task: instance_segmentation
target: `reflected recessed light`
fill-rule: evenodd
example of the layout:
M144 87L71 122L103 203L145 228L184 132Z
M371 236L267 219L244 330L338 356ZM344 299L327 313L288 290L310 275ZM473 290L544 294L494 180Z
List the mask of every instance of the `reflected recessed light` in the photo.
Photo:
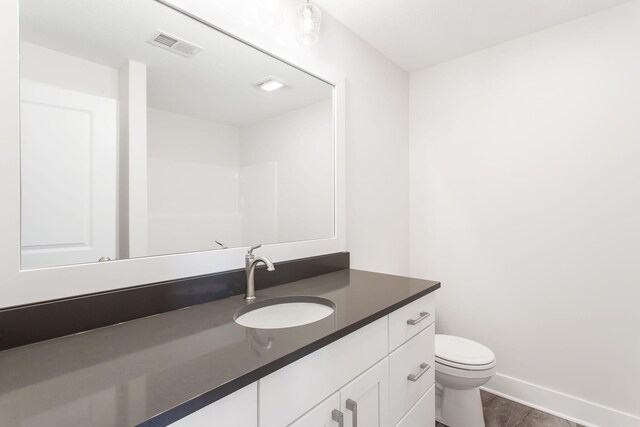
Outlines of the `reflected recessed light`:
M272 79L268 79L256 85L259 88L267 92L272 92L280 89L286 86L285 85L285 84L276 80Z

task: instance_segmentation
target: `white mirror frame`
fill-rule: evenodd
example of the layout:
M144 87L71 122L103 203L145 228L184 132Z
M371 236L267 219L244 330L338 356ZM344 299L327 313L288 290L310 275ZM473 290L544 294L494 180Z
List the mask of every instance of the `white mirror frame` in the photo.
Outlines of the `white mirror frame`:
M0 265L0 308L4 308L105 291L163 281L207 274L244 267L244 257L247 247L121 260L100 263L64 266L31 270L20 270L20 157L19 70L19 6L17 0L0 2L0 36L6 47L0 59ZM264 245L260 252L276 262L344 251L346 247L345 232L345 79L338 72L325 72L314 75L334 85L335 147L335 237L326 239Z

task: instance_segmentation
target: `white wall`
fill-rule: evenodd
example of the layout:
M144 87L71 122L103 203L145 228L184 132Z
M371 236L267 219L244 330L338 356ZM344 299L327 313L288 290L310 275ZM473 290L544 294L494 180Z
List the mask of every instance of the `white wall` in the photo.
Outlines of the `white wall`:
M111 98L118 99L118 70L103 65L27 42L20 41L20 65L21 79L42 83L52 86L88 94Z
M170 2L228 31L301 67L313 70L338 70L346 78L346 151L347 249L351 251L353 268L407 275L409 266L408 223L409 193L408 189L409 175L407 166L409 101L408 94L408 74L377 51L328 14L324 12L321 37L317 45L306 47L296 43L294 34L295 24L293 13L298 1L284 0L285 14L283 21L274 27L259 21L254 0L222 0L214 2L203 0L171 0Z
M239 208L239 192L238 175L240 148L239 129L233 126L148 108L148 175L149 219L149 255L213 249L217 248L216 238L231 247L242 245L242 224Z
M491 347L497 355L499 376L490 386L514 396L602 426L640 426L640 419L616 411L640 416L640 401L637 383L640 378L640 282L640 78L640 2L636 1L417 72L411 75L411 276L442 280L443 287L438 294L439 331L473 338Z
M147 65L137 61L129 60L119 68L119 125L120 135L119 139L118 206L119 219L118 224L119 258L133 258L146 256L148 252L148 225L147 144Z
M254 244L319 239L333 236L334 152L332 144L332 101L328 100L291 111L241 128L155 109L148 108L148 129L149 255L156 255L218 248L214 241L219 240L231 247L246 246Z
M279 115L241 128L240 159L242 167L242 197L245 244L276 241L281 242L326 238L334 236L334 167L333 126L333 104L331 100L326 100ZM255 226L265 214L267 205L274 217L265 224L273 230ZM259 204L256 199L264 199L265 192L271 196ZM265 236L265 232L272 234L271 240ZM260 173L256 173L256 168L260 169Z

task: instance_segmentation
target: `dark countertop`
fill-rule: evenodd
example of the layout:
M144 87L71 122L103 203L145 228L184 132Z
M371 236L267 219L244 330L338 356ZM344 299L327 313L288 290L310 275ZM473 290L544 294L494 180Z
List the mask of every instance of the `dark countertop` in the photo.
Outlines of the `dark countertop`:
M327 298L336 304L336 313L320 321L299 327L271 330L250 329L237 325L233 320L234 312L247 304L241 295L53 340L0 352L0 425L4 427L27 425L53 427L89 426L104 427L137 425L164 426L215 401L324 346L440 287L438 282L353 270L343 270L257 291L258 300L288 295L312 295Z

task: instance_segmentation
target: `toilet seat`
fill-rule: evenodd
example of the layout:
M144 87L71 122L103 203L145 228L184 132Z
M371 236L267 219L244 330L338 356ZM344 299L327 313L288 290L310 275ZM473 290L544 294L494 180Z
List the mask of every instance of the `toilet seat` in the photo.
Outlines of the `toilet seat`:
M452 367L441 363L436 361L435 366L436 375L443 374L458 378L460 379L471 380L486 378L490 378L494 374L496 369L495 364L491 365L487 365L484 369L468 369L456 367Z
M435 360L437 364L448 366L448 367L470 371L483 371L491 369L495 366L496 362L495 355L490 349L483 345L474 341L460 337L448 335L436 334L435 339Z
M484 371L492 369L496 365L495 361L489 364L483 365L466 365L453 362L445 360L439 359L436 356L436 366L440 365L456 369L470 371Z

